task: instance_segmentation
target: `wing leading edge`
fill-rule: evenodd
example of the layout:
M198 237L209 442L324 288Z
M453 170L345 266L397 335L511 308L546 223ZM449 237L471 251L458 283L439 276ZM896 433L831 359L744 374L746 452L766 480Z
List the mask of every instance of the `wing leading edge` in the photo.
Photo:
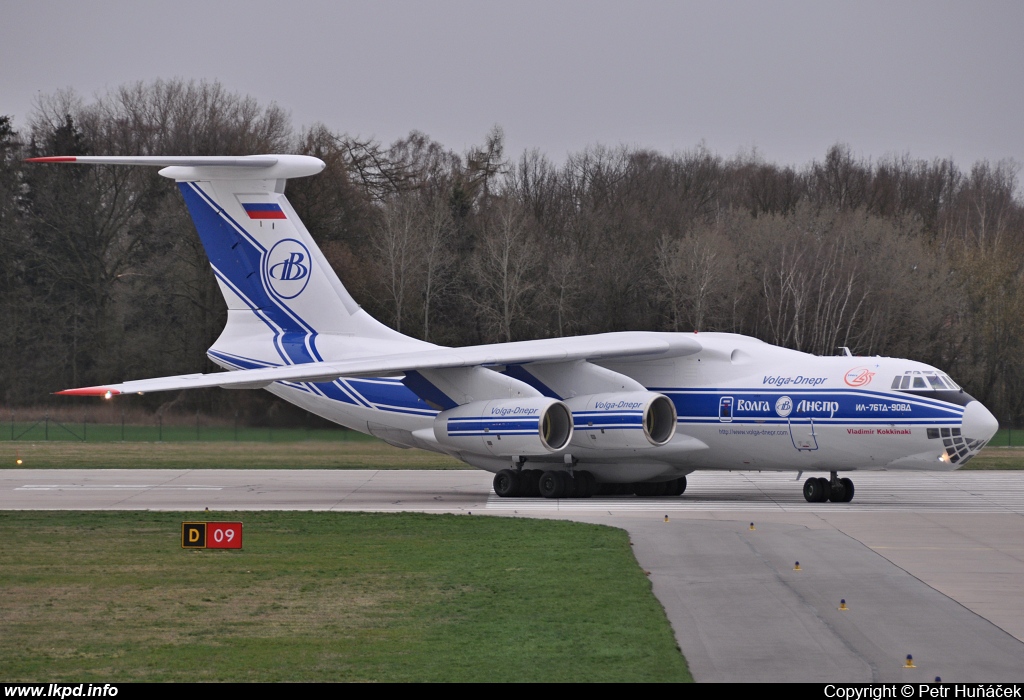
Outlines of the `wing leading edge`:
M329 382L341 377L386 376L417 370L538 363L565 362L579 360L631 359L636 360L686 356L698 352L703 348L696 339L684 335L637 332L623 332L575 337L547 339L455 348L440 348L414 352L257 369L201 374L192 374L128 381L123 383L63 390L55 393L62 395L97 396L217 387L238 389L263 388L275 382Z

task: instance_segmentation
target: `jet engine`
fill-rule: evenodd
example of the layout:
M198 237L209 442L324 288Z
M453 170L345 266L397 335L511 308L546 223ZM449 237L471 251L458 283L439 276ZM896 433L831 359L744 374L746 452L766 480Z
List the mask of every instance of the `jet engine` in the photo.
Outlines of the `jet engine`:
M628 449L656 447L668 443L676 433L677 413L673 403L666 395L650 392L627 392L580 396L569 399L564 402L572 409L574 428L571 445L575 447L602 449Z
M571 411L564 403L552 398L530 398L526 399L506 399L471 402L440 413L436 416L433 428L435 437L440 444L460 451L504 457L521 456L540 456L563 450L569 443L573 434L573 421Z

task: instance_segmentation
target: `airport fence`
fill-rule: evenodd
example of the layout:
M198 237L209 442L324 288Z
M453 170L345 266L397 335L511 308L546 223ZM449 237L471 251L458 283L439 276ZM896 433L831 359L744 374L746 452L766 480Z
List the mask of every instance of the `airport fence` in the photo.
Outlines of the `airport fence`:
M64 412L52 415L48 412L40 415L31 410L20 415L17 410L9 410L6 417L6 425L0 423L0 442L9 441L35 442L48 441L111 442L243 441L256 442L337 441L376 439L342 427L330 428L307 426L247 426L238 415L228 419L197 415L193 417L156 415L150 416L122 415L120 421L99 420L87 414L76 416Z
M988 446L1007 447L1024 447L1024 428L1009 425L1003 426L1001 425L996 434L990 442Z

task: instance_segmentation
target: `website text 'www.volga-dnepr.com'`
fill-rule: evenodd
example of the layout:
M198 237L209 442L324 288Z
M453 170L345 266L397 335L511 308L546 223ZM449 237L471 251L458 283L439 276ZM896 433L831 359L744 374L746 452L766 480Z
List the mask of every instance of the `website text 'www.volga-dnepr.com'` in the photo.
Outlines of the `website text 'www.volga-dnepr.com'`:
M41 697L54 698L115 697L118 693L118 688L110 684L67 684L52 683L44 684L5 685L5 697Z

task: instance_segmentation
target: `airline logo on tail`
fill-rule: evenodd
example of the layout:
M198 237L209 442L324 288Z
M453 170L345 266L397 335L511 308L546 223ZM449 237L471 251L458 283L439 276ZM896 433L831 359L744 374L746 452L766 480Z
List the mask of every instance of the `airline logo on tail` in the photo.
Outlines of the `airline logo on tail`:
M264 277L275 294L279 297L285 299L292 299L302 293L308 283L311 271L309 251L302 243L294 239L283 239L275 244L265 258L264 269Z

